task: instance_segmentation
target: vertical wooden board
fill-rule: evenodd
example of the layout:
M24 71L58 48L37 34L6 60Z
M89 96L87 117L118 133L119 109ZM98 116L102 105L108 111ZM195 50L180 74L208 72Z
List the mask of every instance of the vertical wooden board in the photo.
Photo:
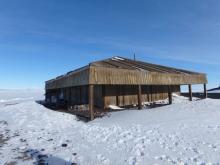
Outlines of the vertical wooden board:
M125 102L125 86L121 85L120 90L121 90L120 93L120 106L125 106L126 105Z
M67 103L68 99L68 88L65 88L65 100Z
M151 95L150 91L151 93L150 88L150 86L147 86L147 99L149 103L150 101Z
M103 88L102 90L102 85L95 85L94 88L94 105L97 107L102 108L103 106L103 95L102 97L103 94L103 90L102 92Z
M152 85L150 85L149 88L150 92L148 93L150 94L149 97L149 101L152 102L152 96L153 98L152 89Z
M157 99L160 100L161 100L162 90L161 91L161 86L158 86L157 91L158 92L157 95Z
M84 86L80 86L80 104L85 104L85 96L84 93L85 95L84 90L85 89Z
M154 87L152 84L152 100L150 101L154 102L155 100L155 95L154 90L155 92Z
M66 88L66 90L65 94L66 92L65 99L67 103L68 104L69 104L70 92L69 88Z
M73 89L74 88L70 87L70 102L71 106L73 103L73 98L74 92L73 94Z
M71 98L72 96L71 100L73 105L77 105L77 100L76 96L77 98L76 92L77 94L77 91L75 87L74 88L73 86L71 91L72 93Z
M70 100L71 95L71 91L69 87L68 87L66 92L67 96L67 104L70 105L70 102L71 98Z
M168 94L169 104L172 104L172 87L170 86L168 86Z
M105 88L105 108L106 108L110 105L116 105L116 91L114 90L116 90L114 86L108 85L106 85Z
M148 92L147 87L148 86L144 85L142 87L142 101L144 102L148 102Z
M123 88L124 90L123 85L120 85L119 88L119 92L118 96L119 94L118 100L119 98L118 102L119 100L119 106L124 106L124 97Z
M120 91L120 86L118 85L115 86L116 90L116 105L119 106L119 98L120 93L119 89Z
M154 101L157 101L158 99L158 92L157 94L158 87L156 86L154 86L154 90L155 96Z
M138 92L137 90L138 96L138 108L139 110L142 109L142 88L140 84L138 87Z
M71 106L72 102L73 92L71 86L69 89L70 93L70 95L69 102Z
M152 94L151 91L151 87L150 84L148 88L149 90L148 98L149 102L151 102L151 98Z
M81 92L81 86L80 86L76 88L77 90L76 98L77 100L77 104L80 105L81 103L81 97L82 99Z
M105 106L112 105L117 105L117 95L118 97L118 105L120 106L135 105L133 104L138 105L138 97L137 93L138 89L137 86L128 85L124 86L123 85L117 86L112 86L108 85L110 86L106 86ZM156 86L157 85L151 86L147 86L147 85L142 87L142 101L145 102L149 102L147 101L153 102L159 100L163 100L167 98L168 98L168 86L162 86L164 85ZM179 86L171 86L173 92L174 91L179 91Z
M86 86L82 86L81 89L81 104L88 104L89 103L88 99L89 101L88 94L88 89L89 91L87 84Z
M72 89L72 95L73 105L77 105L78 100L77 95L77 89L78 88L74 87Z
M108 107L105 107L106 103L105 105L106 101L106 89L105 85L102 85L102 94L103 104L103 108L106 109Z

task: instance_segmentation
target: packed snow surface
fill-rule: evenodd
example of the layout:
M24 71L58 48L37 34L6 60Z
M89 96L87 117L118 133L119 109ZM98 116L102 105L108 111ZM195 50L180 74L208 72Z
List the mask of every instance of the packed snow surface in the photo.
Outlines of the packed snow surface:
M9 103L11 104L14 103L20 103L24 101L32 100L37 99L43 99L43 95L44 91L39 89L24 89L26 90L22 89L12 90L12 89L10 90L0 89L0 105Z
M127 110L111 113L105 117L96 119L94 121L86 123L78 120L74 115L50 110L34 101L44 97L38 97L41 92L29 91L29 95L20 94L25 92L19 91L15 91L13 97L9 97L9 91L1 91L1 100L7 100L7 104L3 101L0 104L0 165L5 165L11 163L15 163L21 165L30 165L39 160L48 162L51 165L68 165L72 164L91 165L133 165L138 164L142 165L151 164L196 164L200 165L211 164L220 164L220 101L208 99L204 100L199 100L195 99L192 103L185 97L174 96L174 103L171 105L145 110Z

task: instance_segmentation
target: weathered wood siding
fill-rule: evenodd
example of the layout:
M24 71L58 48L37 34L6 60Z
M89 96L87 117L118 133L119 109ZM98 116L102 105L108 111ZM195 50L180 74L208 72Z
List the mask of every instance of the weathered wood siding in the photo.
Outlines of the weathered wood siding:
M59 100L57 101L61 101L61 100L66 102L66 104L71 105L81 105L88 104L89 102L88 97L89 99L88 92L88 85L84 85L86 86L80 86L64 88L58 89L46 90L46 100L51 101L51 97L55 97ZM104 103L103 96L102 86L99 85L94 87L94 104L96 107L103 108Z
M88 66L74 72L58 78L46 82L46 89L55 89L71 87L78 86L82 86L91 84L98 85L177 85L198 84L207 84L207 78L205 74L175 74L167 73L151 72L134 70L115 68Z
M76 72L74 72L68 75L66 75L62 77L58 78L54 80L47 81L46 84L46 89L53 89L64 88L68 87L79 86L88 85L89 83L89 67L88 67L86 68L85 68Z
M133 105L137 105L138 101L138 86L136 85L95 85L94 88L94 104L96 107L103 108L108 108L109 105L126 106ZM64 88L52 90L47 90L46 95L47 100L51 101L52 97L57 99L58 103L60 100L65 101L67 105L79 105L88 104L89 100L88 99L88 85L84 86L81 86ZM151 86L145 85L141 87L142 93L142 102L153 102L158 100L162 100L168 98L168 86L161 86L155 85ZM171 87L172 92L176 93L180 93L180 86L176 85L172 86Z
M63 101L67 103L65 104L72 105L77 105L88 104L88 86L77 86L77 87L59 88L60 89L47 90L46 93L46 99L50 101L52 97L56 97L58 102Z
M134 70L109 68L103 67L90 67L90 74L89 83L92 84L103 84L114 85L118 84L132 85L136 85L140 84L141 85L177 85L196 84L202 84L207 83L207 78L205 74L180 74L160 73L154 72L138 71Z
M109 105L126 106L133 105L137 105L138 103L138 86L128 85L125 86L121 85L107 85L103 86L103 88L104 91L103 96L104 108L108 108ZM142 102L152 102L160 100L164 100L164 99L168 98L168 86L158 86L156 85L150 86L144 85L146 86L142 86ZM180 94L180 86L176 85L172 85L171 88L172 92L175 93Z
M94 104L96 107L103 108L104 104L103 93L103 89L102 85L95 85L94 88Z

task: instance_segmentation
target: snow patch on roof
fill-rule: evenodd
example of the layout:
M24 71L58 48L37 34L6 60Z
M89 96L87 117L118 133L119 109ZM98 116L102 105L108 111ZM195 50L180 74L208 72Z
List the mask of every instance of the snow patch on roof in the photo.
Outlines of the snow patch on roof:
M116 56L111 59L113 60L117 60L115 61L120 60L124 60L126 59Z

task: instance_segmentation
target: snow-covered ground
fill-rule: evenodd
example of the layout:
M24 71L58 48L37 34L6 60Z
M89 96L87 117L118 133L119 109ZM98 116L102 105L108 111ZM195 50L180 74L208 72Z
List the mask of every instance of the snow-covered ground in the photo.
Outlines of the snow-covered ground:
M13 96L7 93L10 91L0 90L0 101L0 165L13 164L29 165L39 159L44 159L51 165L68 165L72 164L93 165L101 165L105 164L116 165L132 165L139 164L144 165L149 164L197 164L201 165L210 164L220 164L220 100L213 100L209 99L203 100L196 100L189 102L187 98L174 96L174 104L147 110L127 110L118 112L114 112L105 117L97 119L88 123L82 121L78 121L76 117L72 115L60 112L50 110L36 103L35 100L42 98L43 92L30 91L26 92L19 91L15 91Z
M24 102L30 100L40 100L44 99L44 91L39 89L22 89L10 90L0 89L0 106L7 104L14 104Z

